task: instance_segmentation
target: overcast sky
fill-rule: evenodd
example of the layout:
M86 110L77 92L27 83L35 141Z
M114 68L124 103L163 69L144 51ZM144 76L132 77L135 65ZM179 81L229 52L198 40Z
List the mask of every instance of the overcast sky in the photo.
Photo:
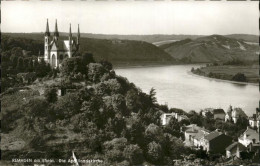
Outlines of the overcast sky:
M253 2L249 1L243 2L228 2L224 1L216 2L209 2L211 1L201 2L189 1L185 2L177 1L179 2L165 1L160 2L152 1L143 1L139 2L131 0L126 2L117 1L82 1L39 1L32 0L28 1L2 1L1 7L2 11L1 22L2 20L1 28L2 32L44 32L46 25L46 19L49 18L50 31L54 30L55 19L57 18L59 31L64 32L68 32L70 22L72 25L72 31L76 31L77 25L79 22L81 32L100 34L192 34L197 35L226 34L233 34L238 33L259 35L259 29L258 31L259 24L258 20L259 16L258 1Z

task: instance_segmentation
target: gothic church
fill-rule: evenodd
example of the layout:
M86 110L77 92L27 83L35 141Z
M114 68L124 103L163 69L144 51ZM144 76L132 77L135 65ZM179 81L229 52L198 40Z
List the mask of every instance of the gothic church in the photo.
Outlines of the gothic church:
M49 29L48 18L46 28L44 39L44 56L43 58L46 63L49 63L52 68L57 68L65 58L69 58L73 57L75 53L79 50L80 42L79 44L80 35L79 28L79 24L78 27L78 31L77 35L76 40L73 39L71 30L71 26L70 24L68 40L61 40L59 39L59 35L57 21L56 19L55 28L54 34L51 40L51 37Z

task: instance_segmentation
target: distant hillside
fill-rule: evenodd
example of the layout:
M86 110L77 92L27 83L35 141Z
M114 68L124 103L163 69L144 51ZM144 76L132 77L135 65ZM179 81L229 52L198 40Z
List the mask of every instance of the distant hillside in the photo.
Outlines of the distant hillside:
M116 62L144 62L148 61L155 62L167 62L175 60L170 55L159 48L149 43L141 41L119 40L112 40L98 39L82 38L81 41L81 50L82 52L86 51L88 52L92 52L97 59L99 59L103 58L109 61Z
M114 40L102 39L98 39L86 38L82 37L80 41L81 45L81 52L87 51L93 53L97 60L101 59L105 59L114 63L151 63L169 63L174 62L174 58L173 58L167 53L152 44L142 41L120 40L116 39ZM43 46L43 34L37 33L28 34L24 33L18 34L1 34L4 36L8 35L14 38L34 39L38 42L41 41ZM65 39L67 36L61 36L60 39ZM44 50L40 50L42 54Z
M81 33L81 37L85 38L106 39L113 39L128 40L132 40L145 41L149 43L159 43L164 42L169 43L167 41L176 40L183 40L188 38L193 40L201 37L205 37L205 35L181 35L183 34L177 35L172 34L170 35L155 34L153 35L117 35L101 34ZM240 34L232 34L228 35L224 35L224 36L232 38L239 39L250 42L255 42L255 43L259 42L259 37L258 35ZM7 34L11 36L20 37L27 37L29 36L33 38L34 39L42 39L42 36L39 36L39 34L42 35L45 33L5 33L3 34ZM62 36L66 36L69 34L67 33L61 32L60 35Z
M243 40L249 42L259 43L259 36L255 35L243 34L229 34L231 35L226 35L226 37L230 37L231 38Z
M258 60L258 55L260 50L258 45L251 45L246 43L242 40L238 39L234 39L218 35L211 35L213 36L208 36L195 39L196 40L187 39L179 41L166 44L159 46L160 48L164 50L177 60L187 63L215 62L224 62L229 61L235 59L250 61L254 61Z
M144 41L150 43L159 42L169 40L182 40L187 38L194 39L199 38L197 37L202 37L202 35L159 35L161 34L155 35L119 35L99 34L81 33L81 37L84 38L103 39L109 39L115 40L113 39L126 40L131 40ZM42 36L45 34L43 33L3 33L5 34L16 37L23 37L27 38L29 37L35 39L42 39ZM68 33L61 32L60 35L61 36L68 36ZM75 33L74 35L76 35Z

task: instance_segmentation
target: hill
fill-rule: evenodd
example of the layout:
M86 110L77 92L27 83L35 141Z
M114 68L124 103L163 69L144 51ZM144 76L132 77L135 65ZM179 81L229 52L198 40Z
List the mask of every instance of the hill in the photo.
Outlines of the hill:
M226 35L226 37L230 37L231 38L243 40L248 42L259 43L259 36L257 35L243 34L229 34L231 35Z
M209 36L198 38L194 40L188 39L161 45L160 48L164 50L177 60L187 63L193 63L216 62L225 62L237 59L244 61L258 61L258 55L260 50L258 46L256 45L247 44L244 40L229 38L224 36L218 35Z
M136 63L140 64L145 63L168 63L174 62L174 58L173 58L167 53L152 44L142 41L126 40L110 39L112 40L106 39L100 39L86 38L82 37L80 41L81 45L81 52L86 52L84 51L90 52L94 54L97 60L104 59L110 61L114 64L123 63L128 63L132 64ZM3 38L8 38L8 36L12 38L12 40L23 39L36 40L34 41L38 43L43 40L43 34L39 33L17 33L13 34L7 33L9 34L2 34ZM66 39L66 36L62 36L62 33L60 39ZM40 51L43 53L43 43L42 41L42 46ZM7 43L10 41L6 39ZM27 48L22 48L25 49Z
M193 40L201 37L205 37L205 35L185 35L181 34L177 35L173 34L167 35L160 34L148 35L127 35L107 34L99 34L85 33L81 33L81 37L85 38L104 39L114 39L127 40L131 40L144 41L150 43L158 43L167 41L166 44L167 42L173 40L177 41L179 40L183 40L188 38ZM230 34L228 35L224 35L222 36L243 40L249 42L258 43L259 39L258 35L242 34ZM3 33L1 34L6 34L13 37L21 37L26 38L28 37L32 39L42 40L42 35L43 37L44 33ZM68 33L62 32L59 34L62 36L68 36Z

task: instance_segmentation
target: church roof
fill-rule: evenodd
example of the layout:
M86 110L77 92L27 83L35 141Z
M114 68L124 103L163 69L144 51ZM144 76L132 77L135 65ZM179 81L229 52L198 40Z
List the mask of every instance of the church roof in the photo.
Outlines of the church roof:
M62 40L60 40L56 41L58 40L53 40L50 45L51 46L51 50L67 51L68 51L68 49L65 45L64 41Z
M54 40L50 43L51 49L52 50L67 51L69 51L69 40L60 40L56 41L58 40ZM75 45L76 43L73 39L72 42L72 49L76 49L76 45Z

